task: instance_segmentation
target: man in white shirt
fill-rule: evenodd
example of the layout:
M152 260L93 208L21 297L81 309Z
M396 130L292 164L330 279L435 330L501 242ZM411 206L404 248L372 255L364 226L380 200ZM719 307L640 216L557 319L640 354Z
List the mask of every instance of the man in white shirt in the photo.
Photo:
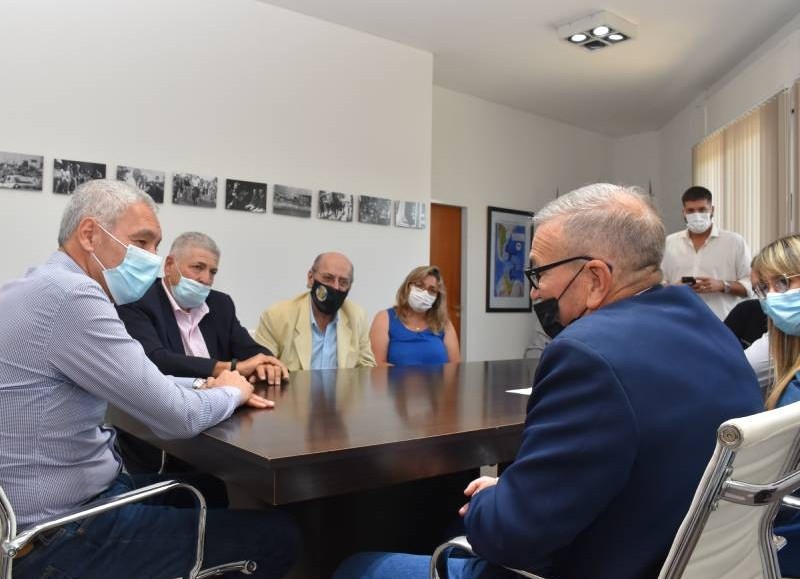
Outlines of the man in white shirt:
M672 284L688 284L722 321L741 299L750 296L752 290L749 277L751 256L750 251L742 236L736 233L720 229L712 222L714 210L711 191L703 187L695 186L686 190L682 197L683 212L688 228L667 236L662 268L665 282Z

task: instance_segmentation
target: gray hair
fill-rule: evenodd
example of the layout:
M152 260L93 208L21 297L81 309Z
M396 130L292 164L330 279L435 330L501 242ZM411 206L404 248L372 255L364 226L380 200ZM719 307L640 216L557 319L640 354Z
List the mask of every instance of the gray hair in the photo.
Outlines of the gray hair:
M183 254L187 248L193 247L203 249L215 255L218 260L220 257L220 251L214 240L209 236L203 233L197 232L185 232L177 237L172 244L170 251L170 255Z
M637 188L605 183L599 183L582 187L549 203L534 216L534 225L538 227L555 220L563 225L563 240L569 256L585 255L608 260L616 270L623 274L650 268L659 271L665 247L666 231L662 221L646 194Z
M127 183L114 180L100 179L85 182L76 188L66 207L62 216L58 237L59 246L63 246L76 230L81 220L87 217L91 217L97 220L105 229L110 230L114 227L122 214L132 205L139 203L145 203L155 214L156 210L155 203L148 194Z

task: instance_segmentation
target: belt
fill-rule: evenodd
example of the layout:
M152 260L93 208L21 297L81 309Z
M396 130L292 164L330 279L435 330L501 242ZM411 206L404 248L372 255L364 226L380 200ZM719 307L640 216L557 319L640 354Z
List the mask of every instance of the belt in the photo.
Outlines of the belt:
M38 535L18 551L14 558L16 560L22 559L31 553L38 542L41 548L47 547L48 543L43 542L47 539L51 537L58 532L60 528L55 528L48 531L45 531Z

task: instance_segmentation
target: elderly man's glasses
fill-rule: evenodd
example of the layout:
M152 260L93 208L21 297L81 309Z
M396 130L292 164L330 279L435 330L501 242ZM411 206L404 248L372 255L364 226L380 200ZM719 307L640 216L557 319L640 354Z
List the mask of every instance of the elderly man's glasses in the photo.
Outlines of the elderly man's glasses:
M524 272L534 289L539 289L539 283L542 273L546 271L574 261L581 260L590 261L597 258L587 256L576 256L538 267L527 268ZM613 271L611 265L607 264L609 268L609 271Z
M346 291L350 289L352 282L351 278L337 277L330 273L319 272L318 270L312 270L319 275L318 276L319 281L325 285L331 286L335 286L338 280L338 285L339 289Z
M754 292L759 299L766 299L767 294L771 290L777 293L784 293L790 289L790 279L797 277L800 277L800 274L789 275L783 274L776 277L770 282L761 281L753 285Z

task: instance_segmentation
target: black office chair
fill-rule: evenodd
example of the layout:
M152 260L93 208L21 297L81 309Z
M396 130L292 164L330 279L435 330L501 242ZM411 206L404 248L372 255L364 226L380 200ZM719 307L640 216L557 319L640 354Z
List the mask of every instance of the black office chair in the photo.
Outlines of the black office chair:
M20 556L37 535L75 521L100 514L119 507L144 500L157 495L177 489L185 489L193 494L199 506L198 521L198 539L196 549L195 563L189 575L189 579L200 579L220 575L231 572L239 572L246 575L252 574L256 568L256 562L247 560L229 563L201 570L205 535L206 503L202 494L193 486L175 481L164 481L115 496L102 499L70 511L50 520L42 522L18 534L16 530L16 519L11 504L0 486L0 579L12 579L12 566L14 558Z

